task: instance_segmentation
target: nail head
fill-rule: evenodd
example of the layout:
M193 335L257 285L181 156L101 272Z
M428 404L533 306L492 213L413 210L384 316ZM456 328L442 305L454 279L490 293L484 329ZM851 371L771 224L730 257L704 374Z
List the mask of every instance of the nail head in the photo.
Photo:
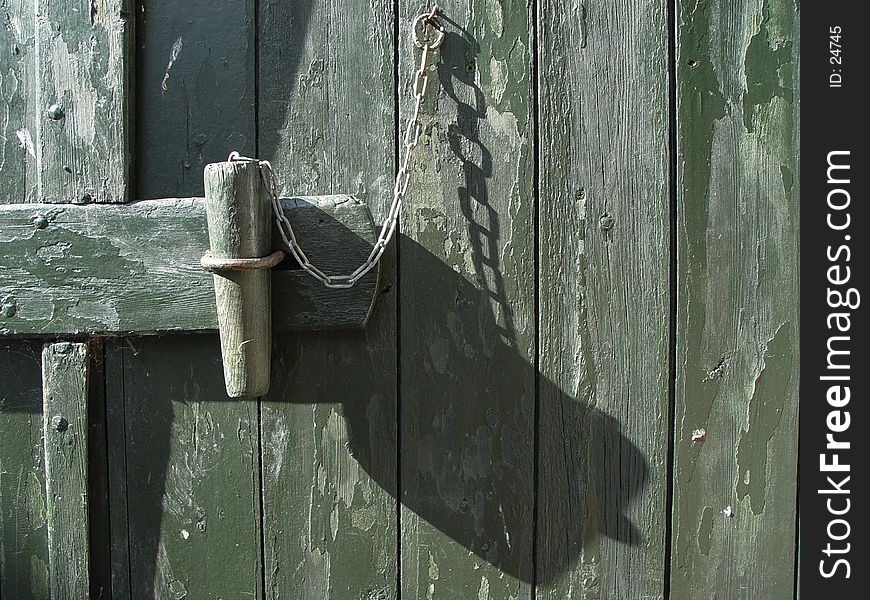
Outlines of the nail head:
M65 117L65 112L63 106L57 104L53 104L48 108L47 113L48 117L53 120L59 120Z
M59 432L63 432L67 430L69 426L69 423L66 419L59 415L55 415L57 416L52 417L51 424L52 428Z

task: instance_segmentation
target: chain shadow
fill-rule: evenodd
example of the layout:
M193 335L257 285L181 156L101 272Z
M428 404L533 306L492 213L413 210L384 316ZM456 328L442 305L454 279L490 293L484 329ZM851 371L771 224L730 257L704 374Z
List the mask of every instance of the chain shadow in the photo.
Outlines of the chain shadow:
M585 541L602 535L632 546L643 543L642 535L627 515L630 505L648 484L649 466L641 451L623 433L618 420L589 406L588 399L567 393L545 377L538 377L540 456L550 457L549 464L542 464L536 485L533 461L535 452L534 365L502 336L503 327L494 319L490 292L471 282L413 240L401 238L401 260L423 275L418 285L403 284L402 318L414 331L403 335L403 364L401 396L401 490L397 490L391 463L381 460L391 433L375 430L367 415L391 411L384 397L347 398L343 407L350 441L349 450L363 469L381 486L422 519L477 556L520 580L548 585L579 559ZM538 517L536 574L534 557L536 499ZM330 398L328 382L313 396ZM283 366L292 370L292 359Z
M488 181L493 175L493 156L481 139L481 126L486 118L486 98L476 82L475 63L480 47L468 31L449 32L438 69L441 88L457 109L455 121L447 125L447 141L463 177L455 195L466 228L470 251L463 258L432 252L449 233L429 208L416 208L412 197L405 220L423 224L415 239L399 235L399 257L403 266L400 290L400 402L399 440L384 422L371 419L371 415L394 414L391 395L359 392L347 398L345 384L322 377L311 378L304 398L272 396L272 401L312 403L346 397L342 407L347 428L350 452L372 479L418 517L488 563L525 582L550 585L580 558L585 545L601 535L631 546L645 543L642 534L628 516L632 502L648 485L649 465L641 450L623 433L619 421L591 406L598 399L563 389L536 370L528 351L528 330L518 337L514 310L517 288L532 291L537 281L518 281L515 271L507 282L500 262L501 216L490 200ZM284 343L277 378L305 376L297 366L299 346ZM337 344L324 369L338 371L355 359L352 350L344 357L345 346ZM400 486L395 479L395 463L386 457L401 447ZM563 348L565 355L573 355L578 348ZM525 299L524 311L531 310L531 299ZM294 449L286 447L280 454L291 455ZM535 452L540 460L536 477Z

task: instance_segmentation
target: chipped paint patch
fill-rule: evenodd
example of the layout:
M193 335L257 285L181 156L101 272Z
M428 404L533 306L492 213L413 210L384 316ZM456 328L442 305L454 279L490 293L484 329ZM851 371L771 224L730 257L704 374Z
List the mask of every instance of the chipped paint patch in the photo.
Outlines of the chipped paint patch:
M790 168L784 165L780 166L780 172L783 185L784 192L787 199L791 199L792 193L793 188L795 180L794 174Z
M710 551L712 543L712 533L714 521L714 509L708 506L704 508L700 524L698 530L698 544L701 554L707 556Z
M32 137L28 129L24 128L16 130L16 135L22 148L24 148L27 153L34 157L36 156L33 142Z
M495 104L501 104L503 98L507 87L509 73L507 67L504 62L499 60L491 56L490 67L490 92Z
M517 116L510 112L500 112L491 106L487 106L487 120L495 134L509 141L505 147L512 153L515 152L522 140L519 132Z
M379 515L376 507L372 505L368 505L358 509L353 510L351 514L351 523L353 527L366 531L370 530L377 524Z
M334 486L334 493L347 509L352 507L354 495L360 478L360 469L357 462L350 453L347 446L348 434L346 421L341 415L331 408L323 433L322 445L324 449L324 467L329 477L329 486Z
M428 565L427 574L428 578L427 591L427 600L433 600L435 596L435 582L439 579L440 575L439 568L431 551L427 550L428 560Z
M773 40L769 29L770 15L765 11L757 32L752 38L747 48L744 63L746 82L746 91L743 96L743 112L744 126L747 132L752 133L756 130L756 120L758 109L771 103L773 99L778 97L784 99L790 104L794 100L791 79L792 41L779 42Z
M478 600L489 600L490 587L489 582L486 576L482 574L481 578L481 582L478 591Z
M85 301L81 301L69 307L67 314L72 318L95 323L110 330L116 330L120 329L120 317L116 307L107 302Z
M269 436L268 451L272 453L272 459L269 461L268 474L270 481L278 481L284 464L285 455L289 445L290 430L282 418L280 423L276 424L276 426Z
M331 511L329 515L329 519L331 535L331 538L334 542L337 538L339 527L340 520L339 509L339 504L334 504Z
M37 249L36 254L39 258L48 263L49 263L54 259L60 259L69 258L69 251L72 245L67 242L55 242L55 243L44 246Z
M54 96L51 100L65 107L65 118L60 122L67 136L78 141L84 146L91 146L95 143L97 123L105 120L97 118L97 108L102 105L94 87L81 84L91 80L90 70L93 64L98 63L95 53L99 50L92 46L88 46L88 52L80 48L70 48L62 37L58 37L51 46L48 60L51 68Z
M793 351L791 337L791 324L787 322L779 327L772 339L768 342L764 355L763 363L754 384L754 390L748 406L748 424L741 434L737 452L738 477L736 486L738 499L750 498L750 506L755 515L763 512L766 498L768 459L768 444L775 433L780 423L790 383L793 359Z
M161 88L164 92L168 91L168 83L170 76L170 71L179 56L183 46L183 39L180 35L174 42L171 48L169 58L161 84Z
M705 378L701 381L703 383L724 377L725 370L727 367L727 356L722 356L717 364L713 369L709 371Z
M504 34L505 29L504 20L504 10L500 1L498 0L486 0L486 7L487 23L490 29L498 39Z
M44 561L37 557L32 555L30 558L30 586L34 598L49 598L49 577L47 565Z
M47 516L46 509L45 488L35 471L29 471L26 480L26 497L27 509L26 513L31 529L35 530L39 529L45 525Z

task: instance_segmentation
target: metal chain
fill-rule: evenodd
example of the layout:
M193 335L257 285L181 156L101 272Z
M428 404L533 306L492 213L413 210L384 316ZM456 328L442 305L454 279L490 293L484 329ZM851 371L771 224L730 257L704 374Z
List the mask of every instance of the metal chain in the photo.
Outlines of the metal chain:
M228 161L258 162L262 179L269 196L282 239L302 269L323 283L326 288L351 288L377 264L394 235L401 206L409 187L411 174L410 163L413 149L418 145L421 130L420 111L427 88L429 75L427 70L430 51L440 47L446 32L437 17L437 5L430 11L418 16L413 22L412 29L416 45L423 49L420 64L415 73L413 88L415 100L413 115L409 120L404 137L404 153L395 181L391 206L382 226L378 239L368 257L358 268L348 275L328 275L311 263L300 245L290 222L287 218L279 198L277 180L270 162L241 156L236 151L230 154Z

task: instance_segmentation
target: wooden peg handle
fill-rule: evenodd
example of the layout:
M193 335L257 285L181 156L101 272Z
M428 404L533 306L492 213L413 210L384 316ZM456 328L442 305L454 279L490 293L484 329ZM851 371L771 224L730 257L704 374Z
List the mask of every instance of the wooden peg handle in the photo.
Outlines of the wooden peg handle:
M232 398L261 396L268 391L270 379L271 325L271 273L269 269L246 270L228 270L215 271L214 280L216 304L227 393ZM207 216L211 256L222 259L252 259L271 255L271 208L268 195L262 183L259 168L255 162L233 162L211 163L206 166L204 175Z

